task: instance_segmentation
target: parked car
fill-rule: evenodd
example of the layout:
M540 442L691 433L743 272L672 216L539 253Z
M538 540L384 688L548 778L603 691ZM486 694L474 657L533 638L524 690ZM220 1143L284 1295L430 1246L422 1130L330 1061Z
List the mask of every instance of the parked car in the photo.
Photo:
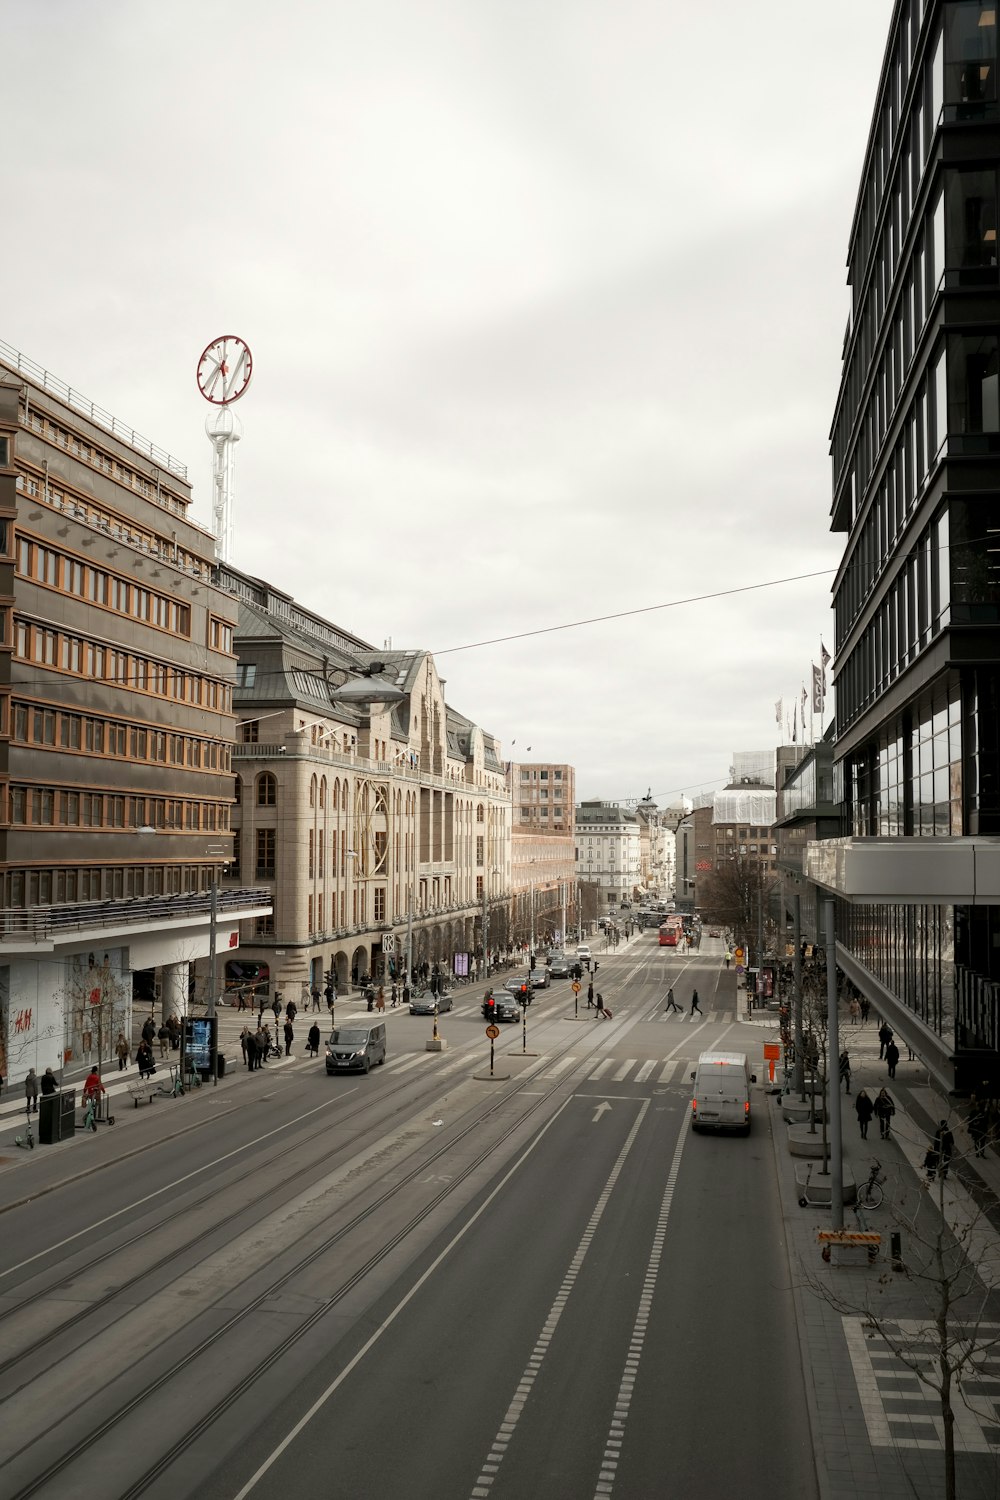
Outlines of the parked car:
M549 987L550 981L550 972L548 968L543 967L532 970L529 975L529 982L532 987L536 989Z
M417 993L412 993L408 1012L412 1015L433 1015L435 1010L435 1002L438 1014L453 1010L453 996L448 990L435 996L430 990L424 990Z
M572 966L571 961L564 957L554 958L549 967L549 975L551 979L562 978L569 977Z

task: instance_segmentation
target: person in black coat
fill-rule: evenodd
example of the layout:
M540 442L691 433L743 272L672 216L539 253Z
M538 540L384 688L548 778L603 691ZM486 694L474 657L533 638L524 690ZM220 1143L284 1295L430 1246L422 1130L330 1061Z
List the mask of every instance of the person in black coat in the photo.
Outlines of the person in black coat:
M291 1047L294 1037L294 1031L291 1019L286 1019L283 1029L285 1049L285 1056L288 1057L291 1053Z
M855 1108L858 1118L861 1138L866 1141L868 1137L868 1127L874 1112L874 1104L863 1087L856 1097Z
M320 1027L314 1022L311 1026L307 1038L307 1051L314 1057L318 1056L318 1052L321 1038Z
M891 1121L895 1111L895 1104L884 1088L882 1088L876 1098L874 1104L874 1113L878 1117L880 1126L880 1136L884 1139L889 1138L891 1133Z
M885 1059L887 1064L888 1076L891 1080L895 1078L895 1073L899 1058L899 1049L893 1040L890 1040L885 1049Z
M155 1064L151 1047L149 1042L144 1037L137 1046L136 1057L140 1079L151 1076L155 1071Z

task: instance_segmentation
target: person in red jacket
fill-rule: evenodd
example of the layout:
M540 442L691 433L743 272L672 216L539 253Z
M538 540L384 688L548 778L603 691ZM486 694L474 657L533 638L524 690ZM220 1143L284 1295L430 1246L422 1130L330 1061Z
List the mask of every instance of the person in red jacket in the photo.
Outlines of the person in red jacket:
M83 1099L86 1104L92 1095L102 1095L106 1092L99 1074L98 1068L95 1064L86 1078L83 1089Z

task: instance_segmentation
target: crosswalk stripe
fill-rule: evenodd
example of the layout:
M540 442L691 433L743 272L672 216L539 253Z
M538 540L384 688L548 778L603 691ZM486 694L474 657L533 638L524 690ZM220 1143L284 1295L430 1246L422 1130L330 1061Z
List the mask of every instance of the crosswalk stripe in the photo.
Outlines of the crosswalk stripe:
M576 1063L577 1059L575 1055L570 1054L552 1065L541 1076L546 1079L555 1079Z
M630 1071L636 1064L637 1060L633 1059L627 1059L619 1068L615 1074L613 1080L615 1082L619 1082L624 1080Z
M644 1082L650 1075L657 1065L657 1060L648 1060L641 1065L634 1080L638 1083Z
M614 1059L608 1057L598 1065L588 1076L588 1081L597 1081L613 1065Z

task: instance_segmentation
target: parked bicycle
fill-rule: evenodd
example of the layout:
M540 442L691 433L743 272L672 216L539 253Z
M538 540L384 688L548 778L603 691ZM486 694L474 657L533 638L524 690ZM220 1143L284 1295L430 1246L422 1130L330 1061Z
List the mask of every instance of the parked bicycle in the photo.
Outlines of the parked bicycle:
M881 1172L881 1163L873 1159L868 1180L857 1188L856 1203L859 1208L878 1208L882 1204L884 1196L883 1188L886 1178Z

